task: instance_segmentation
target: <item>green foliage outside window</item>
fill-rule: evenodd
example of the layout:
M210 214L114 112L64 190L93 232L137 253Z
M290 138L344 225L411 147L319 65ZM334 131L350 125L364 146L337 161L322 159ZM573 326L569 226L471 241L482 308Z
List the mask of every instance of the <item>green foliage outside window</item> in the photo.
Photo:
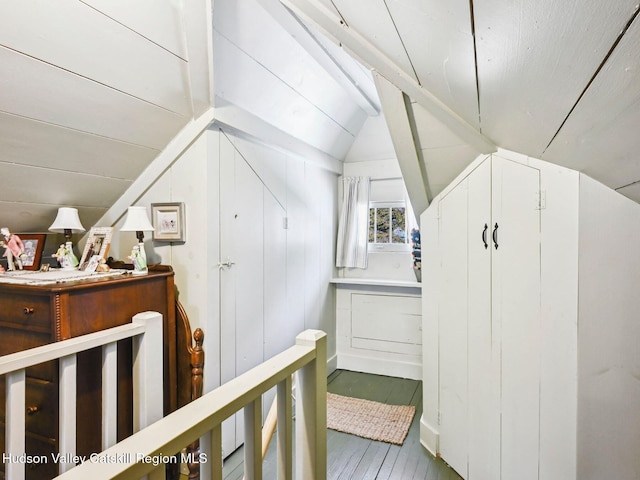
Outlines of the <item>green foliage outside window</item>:
M407 234L406 207L379 206L369 208L369 243L384 244L407 244Z

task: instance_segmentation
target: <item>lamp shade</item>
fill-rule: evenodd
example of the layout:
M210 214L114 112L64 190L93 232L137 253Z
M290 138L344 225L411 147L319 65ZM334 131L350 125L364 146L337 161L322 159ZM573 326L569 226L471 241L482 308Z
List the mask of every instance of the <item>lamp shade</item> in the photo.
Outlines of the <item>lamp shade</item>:
M150 231L154 230L153 226L150 222L146 211L146 207L142 206L130 206L128 209L127 216L123 225L120 230L123 231Z
M77 209L68 207L60 207L53 223L49 228L50 231L58 233L65 233L65 230L70 230L74 233L84 232L85 230L80 221Z

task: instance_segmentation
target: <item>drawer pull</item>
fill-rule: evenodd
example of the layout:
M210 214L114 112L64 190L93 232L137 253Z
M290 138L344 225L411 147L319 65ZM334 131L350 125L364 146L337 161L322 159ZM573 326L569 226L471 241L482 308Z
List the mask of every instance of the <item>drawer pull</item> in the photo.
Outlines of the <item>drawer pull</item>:
M29 315L33 314L35 310L34 309L33 307L24 307L23 312L25 315Z
M31 406L27 407L26 412L27 415L31 416L39 412L41 407L33 405L35 406Z

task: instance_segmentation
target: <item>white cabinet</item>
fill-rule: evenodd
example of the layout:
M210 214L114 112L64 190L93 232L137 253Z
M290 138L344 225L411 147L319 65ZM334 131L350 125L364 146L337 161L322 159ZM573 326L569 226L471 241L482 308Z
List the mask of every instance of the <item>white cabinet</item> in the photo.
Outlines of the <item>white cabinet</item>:
M640 449L640 430L624 420L640 416L640 383L635 376L640 372L640 322L635 319L640 303L629 284L639 279L640 206L585 176L544 162L503 151L477 160L434 200L421 219L423 271L423 369L424 411L421 423L421 440L424 446L444 459L465 479L640 479L640 461L634 453ZM607 296L607 289L621 294Z
M337 357L337 368L405 378L422 379L422 320L420 284L415 282L393 281L383 281L339 278L331 281L337 285L336 305Z

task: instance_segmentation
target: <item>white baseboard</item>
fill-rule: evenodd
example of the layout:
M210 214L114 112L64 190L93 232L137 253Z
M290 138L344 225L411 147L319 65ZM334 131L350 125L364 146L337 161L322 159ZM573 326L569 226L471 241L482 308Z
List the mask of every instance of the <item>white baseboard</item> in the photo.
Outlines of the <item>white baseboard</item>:
M329 375L335 371L338 367L337 355L334 354L333 356L327 359L327 375Z
M422 380L422 367L420 364L404 362L394 361L387 358L382 359L368 356L359 356L342 353L340 353L337 360L337 368L368 373L418 380Z
M424 416L422 416L420 420L420 441L424 448L428 450L432 455L437 456L439 451L439 432L437 431L424 420Z

